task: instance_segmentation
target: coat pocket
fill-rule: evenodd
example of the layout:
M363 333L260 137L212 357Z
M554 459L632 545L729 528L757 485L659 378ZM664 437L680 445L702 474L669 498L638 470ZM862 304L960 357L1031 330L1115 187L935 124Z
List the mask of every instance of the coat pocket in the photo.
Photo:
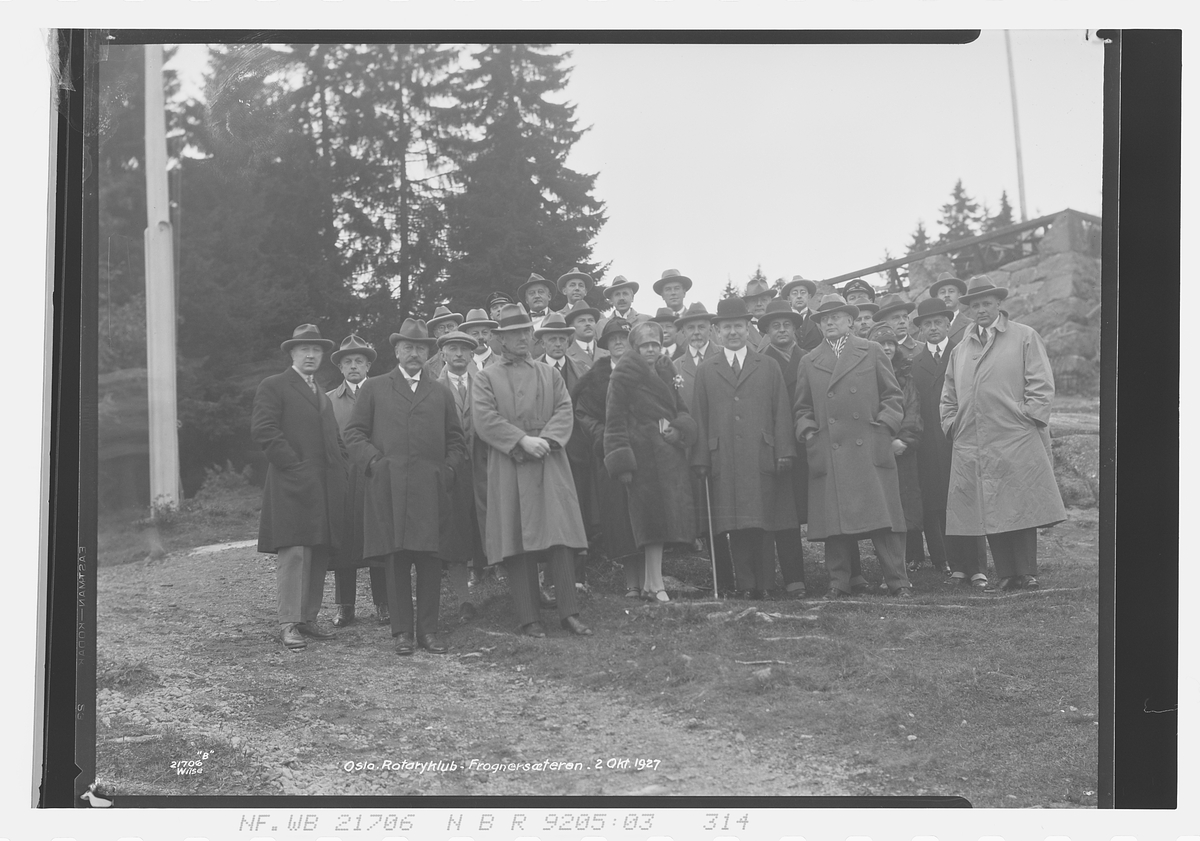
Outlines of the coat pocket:
M824 477L828 471L828 461L829 455L825 430L820 430L805 442L805 447L810 478Z
M892 447L893 435L884 423L872 424L874 439L874 463L877 468L890 469L896 469L895 457Z
M775 448L775 439L773 435L764 431L762 434L762 440L760 444L760 472L767 473L775 473L776 469Z

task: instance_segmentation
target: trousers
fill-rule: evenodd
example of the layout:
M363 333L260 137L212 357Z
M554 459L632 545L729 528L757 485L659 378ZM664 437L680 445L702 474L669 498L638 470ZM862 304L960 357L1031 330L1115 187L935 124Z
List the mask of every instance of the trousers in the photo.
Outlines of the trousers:
M934 508L930 506L924 511L925 538L928 545L930 557L936 567L941 568L948 566L952 572L960 572L968 578L978 574L986 574L987 566L987 552L986 543L983 537L945 535L946 513L945 508Z
M334 571L335 589L335 604L353 606L356 602L357 580L358 569L340 569ZM375 605L382 605L387 603L386 578L385 570L381 567L368 566L372 600Z
M987 535L987 542L991 549L997 577L1002 579L1022 575L1036 576L1037 572L1037 527L1029 528Z
M330 554L327 546L292 546L279 548L277 555L277 579L278 621L282 624L309 622L315 621L322 603L326 573Z
M552 579L560 618L565 618L578 613L573 560L574 550L560 545L543 550L525 553L505 559L504 563L508 572L508 585L519 627L540 620L539 605L538 562L546 563Z
M847 594L851 592L851 554L856 548L859 538L872 540L887 587L891 590L910 587L904 563L906 533L880 530L860 535L837 535L828 537L825 542L826 568L830 578L830 587Z
M769 538L764 543L764 549L769 555L773 541L782 578L787 593L805 589L803 545L800 527L771 532Z
M774 554L768 551L767 531L757 528L732 530L728 532L729 546L737 589L742 590L767 590L774 584Z
M437 633L440 599L441 563L432 552L420 552L404 550L387 555L385 569L392 636L414 633L414 615L412 577L411 570L416 567L416 596L415 631L418 637Z

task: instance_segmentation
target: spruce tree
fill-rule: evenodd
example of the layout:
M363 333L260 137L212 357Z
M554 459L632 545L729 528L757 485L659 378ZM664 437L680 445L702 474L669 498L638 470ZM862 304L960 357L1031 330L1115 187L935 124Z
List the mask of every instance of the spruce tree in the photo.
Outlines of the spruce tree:
M924 225L923 220L919 220L916 228L911 237L910 241L906 247L906 254L911 255L923 252L934 246L930 240Z
M995 215L987 215L985 212L985 216L982 226L982 233L990 233L1015 224L1013 216L1013 209L1009 202L1006 191L1002 191L1000 199L1000 207L998 211Z
M741 292L729 279L722 290L721 295L721 300L741 297Z
M542 44L487 44L471 55L476 65L456 74L453 92L461 107L452 115L458 135L451 147L457 192L448 198L449 245L453 253L445 291L458 307L480 305L491 288L513 292L533 271L551 280L576 266L600 281L604 268L592 260L592 242L606 219L603 203L593 197L596 175L575 172L565 164L570 151L585 129L578 128L573 104L552 101L567 85L569 52L557 53Z
M960 178L952 190L950 202L942 206L939 224L943 230L937 241L938 246L977 236L980 232L981 217L979 204L967 194Z

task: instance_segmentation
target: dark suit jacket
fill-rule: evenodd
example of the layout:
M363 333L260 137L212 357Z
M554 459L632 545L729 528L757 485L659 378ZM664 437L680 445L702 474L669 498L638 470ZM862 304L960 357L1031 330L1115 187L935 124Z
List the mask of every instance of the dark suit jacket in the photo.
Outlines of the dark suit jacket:
M265 378L256 390L251 419L251 435L264 451L269 462L261 510L258 548L259 552L274 553L283 546L327 546L337 550L343 545L346 505L348 460L331 402L320 389L315 394L294 367L284 372Z
M952 344L948 341L940 362L936 363L924 342L911 362L911 377L916 388L922 421L922 434L917 452L922 504L928 510L945 509L951 468L952 448L940 425L940 401Z
M790 361L780 351L768 343L763 355L775 360L781 369L788 396L788 405L794 407L796 399L796 385L800 361L806 352L797 345L793 346ZM802 524L807 522L808 470L806 456L797 459L791 470L792 486L798 521Z
M367 565L363 560L363 512L365 501L365 481L362 464L351 458L348 464L345 523L345 539L343 547L330 561L329 570L354 569ZM352 413L356 398L350 394L348 386L344 380L338 387L326 393L331 402L339 430L343 433ZM359 384L360 390L365 380Z

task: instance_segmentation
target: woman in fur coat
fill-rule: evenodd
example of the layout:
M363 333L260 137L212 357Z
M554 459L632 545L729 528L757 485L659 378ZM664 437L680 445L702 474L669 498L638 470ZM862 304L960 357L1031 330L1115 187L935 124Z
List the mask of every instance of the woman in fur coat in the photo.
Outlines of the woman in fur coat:
M662 328L653 321L636 324L630 334L630 349L614 364L607 395L607 421L604 434L605 469L627 488L629 517L636 543L644 551L643 595L659 602L669 601L662 579L662 562L664 543L690 544L696 536L697 528L686 449L696 442L697 425L688 413L677 388L676 371L670 360L662 354Z
M906 562L909 572L918 569L924 559L923 542L923 510L916 451L921 438L923 426L918 393L911 372L911 360L899 351L898 336L892 328L885 324L879 324L871 329L867 338L880 344L891 362L897 381L903 392L904 417L899 431L892 444L895 455L902 507L907 530L906 545Z

